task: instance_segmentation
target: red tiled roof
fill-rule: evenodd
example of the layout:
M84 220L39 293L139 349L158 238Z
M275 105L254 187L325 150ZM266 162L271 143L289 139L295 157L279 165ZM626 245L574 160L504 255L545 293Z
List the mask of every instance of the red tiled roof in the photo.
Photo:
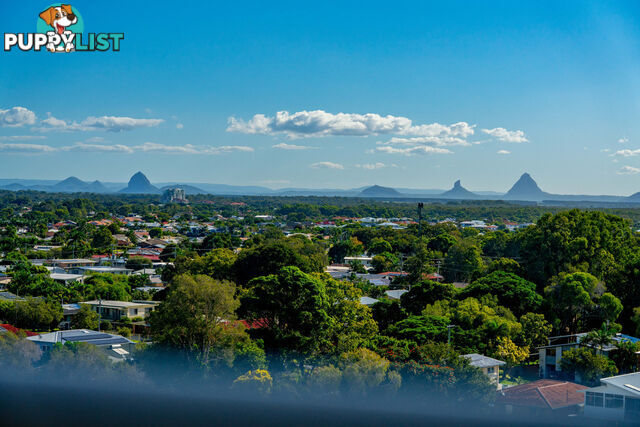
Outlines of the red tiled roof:
M15 334L17 334L21 332L23 332L28 336L34 336L38 335L37 333L20 329L9 324L0 324L0 327L6 330Z
M248 329L256 329L267 328L268 326L268 320L266 319L256 319L251 321L245 320L240 320L241 323Z
M545 379L503 389L496 399L496 403L506 404L520 406L554 409L580 404L584 402L584 394L577 392L588 387L574 383Z

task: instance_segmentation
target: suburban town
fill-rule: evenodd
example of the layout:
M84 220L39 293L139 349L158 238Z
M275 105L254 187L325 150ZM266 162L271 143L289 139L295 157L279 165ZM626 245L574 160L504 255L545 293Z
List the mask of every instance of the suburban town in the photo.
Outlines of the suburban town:
M216 1L43 1L3 2L0 81L0 427L226 426L384 427L640 426L640 5L639 0L580 0Z
M504 218L475 216L473 202L465 202L465 219L456 218L440 203L395 203L356 199L342 207L328 205L330 199L273 201L264 208L265 198L193 196L191 202L184 192L169 188L160 196L35 195L6 192L1 194L0 263L0 364L6 370L58 373L85 364L116 381L161 382L150 367L154 356L170 350L187 368L171 380L209 381L230 390L242 390L265 398L283 394L358 399L373 395L400 398L405 394L434 393L505 420L525 415L542 419L639 420L640 412L640 306L637 273L638 234L632 220L601 211L561 209L531 222ZM538 207L501 206L526 219L536 217ZM346 216L345 212L361 210L368 216ZM395 216L372 216L383 208ZM546 251L539 251L546 242L553 242Z

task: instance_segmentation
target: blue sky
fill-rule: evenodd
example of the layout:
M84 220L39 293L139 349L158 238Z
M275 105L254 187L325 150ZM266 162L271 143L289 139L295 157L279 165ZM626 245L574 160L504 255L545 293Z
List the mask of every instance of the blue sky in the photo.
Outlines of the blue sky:
M524 171L531 173L544 190L557 193L631 194L640 188L640 3L571 1L493 2L452 1L286 2L135 2L111 1L108 8L92 0L71 3L83 16L86 32L125 32L120 52L66 53L0 51L0 178L60 179L73 175L86 180L125 181L139 169L153 181L203 182L276 187L348 188L371 184L419 188L448 188L458 178L468 189L506 191ZM49 2L13 2L0 16L2 32L35 32L37 17Z

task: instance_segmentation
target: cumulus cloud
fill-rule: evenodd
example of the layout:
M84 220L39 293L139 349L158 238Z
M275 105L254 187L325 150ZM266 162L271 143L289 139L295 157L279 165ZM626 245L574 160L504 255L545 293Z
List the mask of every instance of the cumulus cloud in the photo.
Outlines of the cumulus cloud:
M512 154L511 153L511 152L507 150L501 150L497 151L497 154L504 155Z
M175 154L216 155L235 152L253 152L254 148L246 146L196 146L189 144L182 146L176 146L160 144L152 142L146 142L139 145L129 146L118 144L112 145L78 142L72 145L57 147L46 145L11 143L0 143L0 152L18 153L25 154L41 153L64 152L84 152L111 153L132 154L137 152Z
M34 112L28 109L23 107L17 106L6 110L0 109L0 126L5 127L20 127L26 125L33 125L36 120L36 116Z
M272 148L286 150L303 150L312 149L316 147L314 147L299 145L283 143L279 143L272 146Z
M345 167L341 164L327 161L323 161L321 162L317 162L310 165L311 168L318 169L340 169L341 171Z
M618 143L619 143L623 144L629 142L629 139L627 137L623 137L619 139L618 138Z
M632 175L639 174L640 172L640 168L638 168L630 166L623 166L617 173L617 174L622 175Z
M46 153L56 151L56 148L46 145L30 144L18 143L0 143L0 152L12 153L27 154L31 154Z
M624 150L619 150L614 153L613 155L615 155L625 157L631 157L635 156L640 155L640 149L630 150L632 149L622 149Z
M523 131L519 130L514 131L510 131L506 129L501 127L490 129L482 129L482 132L491 136L503 142L516 143L523 143L528 141Z
M182 123L177 123L176 126L177 129L183 129L183 127L184 127Z
M419 154L452 154L453 152L447 148L435 147L428 145L421 145L409 147L396 147L388 145L385 145L376 147L375 151L388 154L399 154L407 156L411 156Z
M22 141L37 140L46 139L46 137L41 135L15 135L11 136L0 136L0 141Z
M377 163L358 164L354 165L358 168L361 168L366 170L370 170L381 169L386 167L388 166L384 163L380 162L375 162Z
M334 136L364 136L384 134L410 135L417 136L450 136L466 138L474 133L474 127L465 122L461 122L450 125L443 125L438 123L414 125L411 120L405 117L388 115L384 116L373 113L362 114L350 113L339 113L335 114L320 110L295 112L279 111L272 117L262 114L257 114L247 121L233 117L229 117L227 131L248 134L255 134L274 135L283 134L291 138Z
M69 132L78 131L103 131L116 132L127 131L143 127L154 127L164 122L164 119L139 119L128 117L106 116L96 117L90 116L80 122L69 122L59 119L48 113L48 117L41 121L42 126L36 128L35 130L46 132L51 131Z
M79 142L75 144L70 146L65 146L58 148L58 151L69 152L100 152L123 153L130 154L134 152L134 148L127 146L118 144L114 145L92 144L88 144Z

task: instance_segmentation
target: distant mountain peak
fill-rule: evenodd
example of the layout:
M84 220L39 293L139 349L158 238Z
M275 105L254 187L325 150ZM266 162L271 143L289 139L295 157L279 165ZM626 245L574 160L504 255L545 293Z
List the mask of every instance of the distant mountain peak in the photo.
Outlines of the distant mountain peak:
M361 196L370 197L398 197L403 194L394 189L389 187L385 187L378 185L373 185L362 190L360 193Z
M451 198L461 198L465 199L470 198L477 198L477 195L463 187L460 180L457 180L451 189L441 194L442 197Z
M524 172L518 180L505 195L506 198L516 199L520 198L524 200L543 200L541 199L548 194L542 191L536 182L531 176L531 174Z
M138 171L131 177L126 188L120 190L121 193L136 194L160 194L161 192L158 188L152 185L147 177L140 171Z

